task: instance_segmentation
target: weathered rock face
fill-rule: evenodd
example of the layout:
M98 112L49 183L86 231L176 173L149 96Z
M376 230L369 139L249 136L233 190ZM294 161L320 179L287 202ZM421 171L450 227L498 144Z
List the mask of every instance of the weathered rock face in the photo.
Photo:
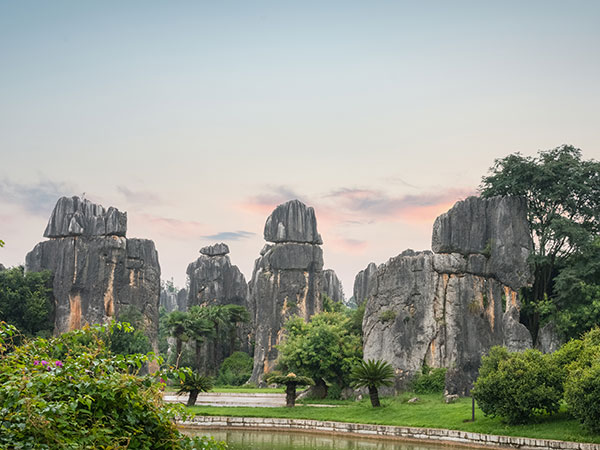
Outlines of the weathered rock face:
M424 365L449 368L447 388L450 394L466 394L476 376L481 357L494 345L505 345L511 350L530 348L532 344L529 332L519 321L519 305L516 290L528 282L527 257L532 248L526 221L526 211L519 200L469 198L438 218L434 230L434 249L451 253L416 252L409 250L379 266L369 283L357 279L359 288L367 284L366 294L367 302L363 325L365 359L383 359L390 362L396 370L397 387L402 387ZM505 248L515 248L518 256L505 252ZM492 249L490 254L484 250L490 240ZM474 242L468 240L469 230L473 230ZM507 260L513 263L513 272L508 270ZM509 223L502 225L501 218L506 218ZM461 219L465 204L469 206ZM484 211L480 216L472 211ZM368 278L363 271L361 280ZM512 205L515 209L509 210L507 205Z
M229 254L229 247L224 243L218 243L213 245L204 247L200 249L200 253L204 255L211 256L223 256Z
M264 231L264 237L266 241L277 243L284 242L293 242L317 244L322 244L322 240L317 230L317 223L313 207L308 207L298 200L292 200L277 207L266 221Z
M330 269L323 270L322 293L326 295L334 301L340 303L344 303L345 298L342 285L334 270Z
M53 212L45 233L51 240L39 243L26 257L26 271L52 270L53 276L53 290L56 303L55 334L79 328L85 324L104 323L117 317L121 308L134 307L143 314L145 330L155 349L157 348L158 314L160 287L160 269L157 253L153 241L142 239L126 239L124 235L126 230L126 215L113 208L106 211L99 205L75 197L60 199Z
M6 270L5 266L4 265L0 263L0 271L5 270Z
M368 297L370 290L375 287L377 270L375 263L370 263L367 267L356 275L353 288L353 298L357 306L361 305Z
M187 272L190 283L187 303L189 307L197 305L201 306L234 304L247 307L248 297L248 287L244 276L237 266L231 264L230 257L225 253L211 252L210 256L206 253L202 253L198 259L188 265ZM206 246L201 252L207 248Z
M478 197L471 197L456 203L451 210L436 219L433 227L432 250L436 253L457 253L467 256L467 272L489 277L494 277L504 284L516 290L530 282L531 275L527 259L532 247L528 223L526 219L527 211L526 200L518 197L495 197L488 199L482 199Z
M536 342L535 348L539 350L544 353L552 353L556 351L564 344L564 340L560 334L558 329L554 322L549 322L539 329Z
M185 289L175 290L168 287L162 286L160 294L160 306L165 308L167 314L176 310L181 311L185 311L187 308L187 290Z
M227 254L229 250L226 244L216 244L212 246L202 248L200 258L188 265L187 272L190 284L187 301L188 308L194 306L209 306L233 304L248 308L248 286L244 276L237 266L231 264L230 258ZM202 345L201 355L205 365L201 368L204 372L215 375L216 371L225 358L238 349L249 353L249 344L250 324L238 326L237 335L239 346L234 348L235 343L229 342L207 342Z
M54 238L76 236L125 236L127 227L127 218L126 213L122 213L111 206L107 211L100 205L95 204L87 200L75 196L70 198L63 197L59 199L52 213L43 237Z
M266 240L276 244L264 246L260 256L256 261L250 286L250 302L254 328L254 366L251 381L256 383L260 381L263 374L272 370L278 353L275 347L280 343L282 335L282 327L289 317L297 314L307 320L314 314L322 311L323 256L314 211L297 200L293 200L277 207L266 222L264 236Z

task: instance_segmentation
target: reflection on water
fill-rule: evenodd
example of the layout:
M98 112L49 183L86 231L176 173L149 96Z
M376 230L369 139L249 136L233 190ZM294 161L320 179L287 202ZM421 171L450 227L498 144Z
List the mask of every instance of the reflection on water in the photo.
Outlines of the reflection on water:
M226 441L232 450L323 450L327 449L346 450L364 449L377 450L446 450L466 449L464 447L458 447L454 446L416 443L411 443L380 439L364 439L344 436L340 435L310 434L299 432L272 432L236 430L231 431L213 430L184 430L187 435L205 435L212 436L216 439Z

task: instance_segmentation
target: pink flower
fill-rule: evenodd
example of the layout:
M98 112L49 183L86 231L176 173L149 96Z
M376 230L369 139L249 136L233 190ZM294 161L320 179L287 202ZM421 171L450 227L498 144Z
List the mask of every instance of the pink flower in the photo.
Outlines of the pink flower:
M39 363L39 360L34 360L33 363L33 365L39 365L40 361Z
M42 365L44 366L49 364L48 361L44 360L42 360L41 362L41 366Z
M61 361L57 360L55 363L56 366L62 368L64 365Z

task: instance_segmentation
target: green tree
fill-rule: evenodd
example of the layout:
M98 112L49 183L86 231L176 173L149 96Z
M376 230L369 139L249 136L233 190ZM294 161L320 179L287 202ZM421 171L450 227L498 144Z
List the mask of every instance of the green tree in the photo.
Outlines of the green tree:
M493 347L490 351L488 356L484 356L472 393L479 406L486 416L498 416L510 424L527 423L535 414L542 413L552 414L558 411L563 392L561 373L553 363L550 355L544 355L536 350L527 350L523 352L509 353L505 347Z
M178 311L173 311L168 316L166 321L168 330L169 330L170 334L176 341L176 362L175 366L179 367L180 358L181 358L183 342L187 342L189 339L189 316L186 312Z
M37 335L49 335L53 332L54 324L54 301L52 293L52 276L49 271L25 273L22 266L0 271L0 319L15 326L22 332L30 336Z
M394 372L392 366L388 362L381 360L370 360L366 361L362 360L352 370L351 375L352 385L357 388L366 387L368 388L371 403L373 407L380 407L379 393L378 388L384 386L393 386Z
M282 343L278 346L279 354L278 366L286 372L291 372L312 378L315 383L315 396L324 398L327 394L327 383L334 384L341 388L348 386L350 381L349 376L351 369L362 357L362 348L360 337L350 332L351 318L343 312L323 312L313 316L307 324L301 317L291 317L284 327L286 336Z
M183 374L177 394L185 393L189 393L187 404L188 407L194 406L197 400L198 394L201 392L209 392L213 387L213 382L212 378L201 374L198 370L193 371L189 368L184 368L180 370Z
M268 383L282 384L286 386L286 407L295 407L296 391L299 385L305 386L314 384L313 380L308 377L302 376L298 376L293 373L289 373L286 375L282 375L278 373L270 373L265 378Z
M219 373L216 382L220 385L229 385L238 386L243 384L251 377L253 366L253 358L249 355L240 351L236 351L224 360L219 369Z
M501 195L520 196L526 198L528 205L528 219L534 245L534 251L531 258L535 278L533 286L527 293L524 299L524 311L527 324L535 336L539 327L540 320L555 310L553 282L558 272L567 265L569 258L581 251L591 244L600 231L600 163L593 160L582 160L581 150L568 145L564 145L555 149L539 152L537 157L527 157L518 153L496 160L488 176L484 176L480 188L482 197Z
M202 370L206 371L206 364L203 364L202 357L201 358L202 345L206 340L215 336L216 335L215 324L209 317L208 311L213 312L215 311L210 307L206 307L194 306L188 311L187 332L191 340L193 340L195 344L196 357L195 358L195 366L198 371ZM217 316L216 314L212 316L216 321Z
M564 351L560 349L557 353L562 352L565 357L569 350L576 349L569 352L570 358L566 362L567 373L565 384L565 400L570 413L581 422L588 431L595 433L600 433L600 327L595 327L583 336L582 340L574 340L565 346L572 347ZM576 357L570 356L574 353Z
M116 354L128 355L133 354L145 354L153 350L148 337L141 328L144 320L141 312L135 306L129 306L120 311L117 316L120 322L128 323L134 328L130 331L126 331L122 328L114 328L111 333L110 338L110 347L112 352Z

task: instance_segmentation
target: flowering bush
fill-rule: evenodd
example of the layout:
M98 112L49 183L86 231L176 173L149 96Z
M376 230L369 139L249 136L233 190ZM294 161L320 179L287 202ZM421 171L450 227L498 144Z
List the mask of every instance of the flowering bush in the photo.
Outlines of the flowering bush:
M225 449L226 445L207 438L186 438L179 433L173 422L183 409L163 404L160 390L162 386L156 375L139 376L140 368L154 359L154 354L116 355L109 351L109 337L112 329L129 330L128 324L113 324L109 327L95 326L73 331L56 338L30 340L19 346L11 345L17 330L4 323L0 323L0 448L27 449L154 449L158 450L199 449Z

